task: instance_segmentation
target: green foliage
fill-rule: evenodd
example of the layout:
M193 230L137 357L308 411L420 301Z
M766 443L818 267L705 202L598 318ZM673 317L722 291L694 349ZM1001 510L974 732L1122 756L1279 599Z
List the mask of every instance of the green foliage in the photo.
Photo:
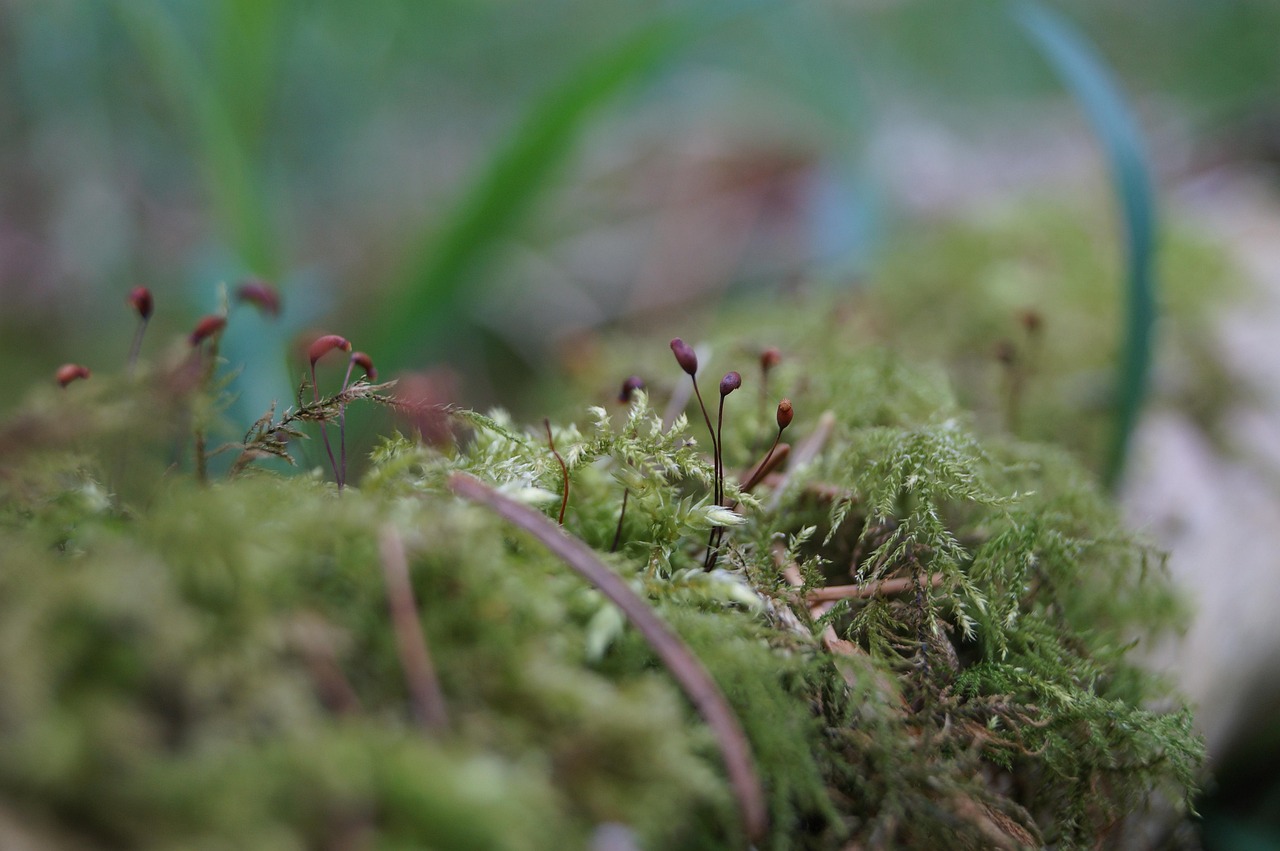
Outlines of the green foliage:
M595 591L519 529L448 494L446 478L461 470L556 517L563 474L542 427L522 428L503 413L452 412L461 441L436 449L397 434L375 450L369 475L340 494L318 474L283 478L254 468L254 453L279 454L349 404L401 404L388 389L359 383L335 397L263 418L248 431L234 476L202 486L137 452L133 477L152 475L152 486L123 499L98 441L123 430L91 415L63 444L9 454L0 485L0 812L14 814L33 847L59 847L68 834L87 848L306 848L366 841L379 847L578 848L603 823L623 823L649 848L734 847L742 830L713 740L644 639ZM1093 479L1060 450L977 434L942 380L877 349L850 345L793 317L777 326L793 336L771 381L794 398L801 439L829 412L830 431L810 459L752 495L727 482L727 506L713 506L708 440L682 414L666 429L643 391L620 413L591 407L585 420L550 427L571 482L564 530L587 543L653 605L712 674L745 728L769 804L769 848L1093 846L1159 789L1178 801L1193 794L1203 750L1186 711L1128 657L1136 644L1180 621L1159 557L1127 536ZM417 728L379 557L379 531L391 526L404 541L422 629L448 709L450 728L438 736ZM749 384L728 400L724 437L726 470L752 470L773 434ZM53 421L87 407L138 405L124 383L33 402L30 416ZM700 567L709 528L728 525L717 570ZM883 587L818 606L804 596L880 582ZM686 382L661 344L651 344L655 374Z

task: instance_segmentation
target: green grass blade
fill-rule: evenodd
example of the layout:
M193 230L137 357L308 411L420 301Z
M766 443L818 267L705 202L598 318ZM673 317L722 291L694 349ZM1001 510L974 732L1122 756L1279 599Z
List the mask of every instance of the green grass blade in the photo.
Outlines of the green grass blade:
M214 17L213 31L215 35L211 60L212 77L228 121L246 155L256 160L261 153L262 142L279 76L283 46L281 37L287 23L285 13L288 0L222 0Z
M278 274L274 242L264 203L257 190L251 163L216 87L199 64L171 15L154 0L118 0L113 6L119 20L138 47L179 120L187 124L220 225L241 260L256 273L272 277Z
M538 101L458 206L440 234L425 241L403 277L391 290L377 331L382 359L392 368L414 362L421 353L441 350L450 328L457 323L463 295L494 248L517 227L586 128L591 117L630 85L670 56L689 34L689 27L668 21L647 27L611 49L587 59L571 71L567 79Z
M1129 445L1149 384L1156 307L1155 250L1155 210L1153 190L1139 129L1099 55L1082 33L1057 13L1032 0L1024 0L1012 7L1013 16L1081 105L1107 152L1114 187L1125 224L1127 245L1127 308L1124 318L1124 338L1115 396L1117 414L1116 433L1104 471L1105 479L1113 486L1123 469Z

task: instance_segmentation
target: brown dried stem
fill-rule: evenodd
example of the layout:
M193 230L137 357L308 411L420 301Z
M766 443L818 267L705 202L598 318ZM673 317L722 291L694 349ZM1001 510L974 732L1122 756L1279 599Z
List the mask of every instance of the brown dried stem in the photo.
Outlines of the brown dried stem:
M334 629L316 614L302 614L291 625L291 637L311 676L322 704L335 715L346 716L359 714L363 710L357 694L341 668L333 639Z
M864 584L828 586L810 590L806 595L806 599L811 603L848 599L867 599L877 596L884 596L901 593L918 588L914 577L899 577L870 582ZM945 579L942 573L934 573L928 579L927 584L931 587L939 587Z
M448 727L446 707L419 618L408 571L407 559L403 542L394 526L389 524L383 527L379 541L379 549L386 587L387 598L398 652L405 675L414 717L419 726L429 733L439 733Z
M471 476L455 472L449 479L450 489L467 499L485 505L500 516L531 534L617 606L649 644L705 720L715 736L725 763L729 781L740 808L745 832L750 841L759 841L767 831L768 819L763 792L747 739L738 720L723 694L699 660L683 642L630 587L624 580L607 567L587 545L557 528L542 514L503 495Z

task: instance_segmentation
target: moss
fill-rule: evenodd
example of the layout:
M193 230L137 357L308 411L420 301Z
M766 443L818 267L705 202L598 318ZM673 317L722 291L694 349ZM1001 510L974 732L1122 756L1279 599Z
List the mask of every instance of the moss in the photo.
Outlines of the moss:
M128 494L111 488L114 456L92 449L122 426L86 419L74 447L33 450L7 460L0 515L0 805L50 848L69 837L90 848L578 848L604 823L628 824L645 848L735 847L743 836L713 737L646 644L609 603L525 533L447 493L446 476L463 470L557 515L562 474L540 428L522 428L504 416L454 412L471 436L444 451L393 435L374 453L370 474L341 495L317 473L284 477L249 469L203 487L139 450L127 474ZM623 413L597 409L552 430L572 481L565 527L641 591L709 669L746 729L770 807L769 848L1092 846L1158 787L1183 800L1193 793L1203 751L1184 708L1129 658L1135 644L1179 623L1180 611L1155 554L1128 536L1090 475L1061 450L977 432L940 372L916 369L888 351L830 333L831 316L785 317L784 361L769 380L796 403L795 435L807 436L829 410L832 431L812 461L751 495L727 486L743 522L730 528L717 570L703 571L701 553L714 520L708 441L682 418L665 430L642 392ZM407 543L414 596L451 721L443 736L418 729L388 608L377 539L388 525ZM758 403L749 384L730 400L724 443L727 470L750 469L772 438L771 405ZM661 341L629 350L661 399L684 378ZM883 580L907 582L904 592L850 597L827 609L805 606L804 593ZM734 356L753 338L733 336L716 349ZM325 419L341 407L328 399L314 414Z

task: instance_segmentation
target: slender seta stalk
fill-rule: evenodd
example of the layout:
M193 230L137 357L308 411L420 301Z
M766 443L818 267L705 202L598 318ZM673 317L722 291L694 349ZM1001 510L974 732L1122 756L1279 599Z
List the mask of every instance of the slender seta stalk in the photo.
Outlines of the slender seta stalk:
M207 394L211 385L217 365L221 335L226 326L226 316L222 314L209 314L199 320L189 337L189 342L200 365L200 376L199 387L202 394ZM198 420L194 430L194 450L197 480L202 484L208 481L205 424ZM208 340L207 351L204 344Z
M371 382L377 380L377 370L368 354L358 351L351 354L341 388L340 394L348 389L350 379L354 366L360 366L364 372L364 376ZM347 461L345 443L345 414L346 404L342 403L339 408L340 454L340 464L341 476L339 480L339 490L345 487L347 472Z
M319 396L315 369L317 361L335 349L350 353L352 346L348 340L338 335L331 334L322 336L313 341L308 350L311 380L313 388L313 402L319 403ZM319 423L323 442L335 476L339 492L343 489L343 479L333 453L330 441L327 435L326 423L322 418Z
M757 484L767 471L769 463L778 447L783 432L789 426L793 419L793 412L792 403L788 398L784 398L779 403L777 408L776 419L778 430L772 445L760 464L744 486L742 490L749 490Z
M731 371L723 377L719 387L720 395L715 441L715 476L714 501L717 506L722 505L725 497L724 480L723 441L722 432L725 398L741 386L741 376L737 371ZM708 570L713 569L718 559L719 545L724 533L723 527L713 527L709 536L708 545L704 566Z
M128 297L127 302L139 316L139 320L128 355L128 371L131 376L135 371L144 334L153 311L153 298L149 289L143 286L138 286L131 291Z
M563 458L557 450L554 441L549 420L544 417L544 424L550 449L561 467L562 477L562 498L558 518L558 524L563 527L565 513L569 496L569 476L567 466Z

